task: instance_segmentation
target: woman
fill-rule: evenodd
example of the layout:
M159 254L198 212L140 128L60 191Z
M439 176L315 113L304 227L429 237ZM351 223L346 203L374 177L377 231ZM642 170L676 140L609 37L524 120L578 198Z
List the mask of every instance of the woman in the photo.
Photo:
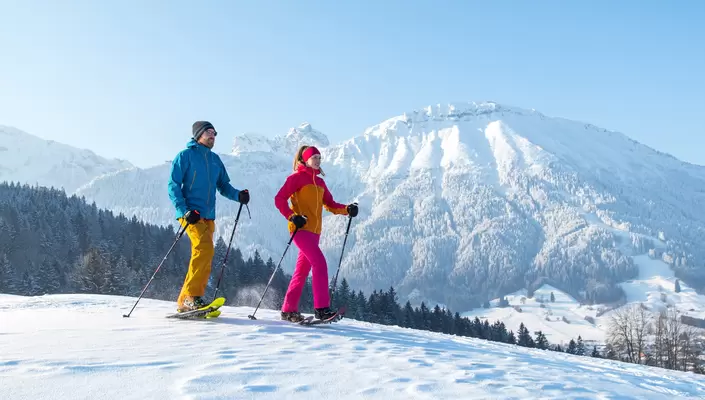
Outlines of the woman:
M299 148L294 158L293 171L275 196L275 206L288 221L289 232L296 232L293 241L299 250L295 269L281 309L281 319L300 323L304 318L298 311L299 300L307 277L312 268L312 277L315 317L319 319L326 319L334 317L337 312L330 308L330 298L328 288L328 274L326 260L319 246L322 223L322 207L334 214L356 216L358 211L357 204L344 205L335 202L319 174L325 175L320 167L321 156L317 147L304 145ZM290 208L287 200L291 200Z

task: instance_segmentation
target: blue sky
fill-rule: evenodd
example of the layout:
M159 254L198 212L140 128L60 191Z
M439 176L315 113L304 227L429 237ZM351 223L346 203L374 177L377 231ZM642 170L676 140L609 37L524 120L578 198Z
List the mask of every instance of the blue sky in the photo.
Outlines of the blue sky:
M692 163L705 164L705 26L705 2L701 1L433 1L364 1L344 2L302 1L225 1L191 2L185 0L40 2L0 0L0 124L14 126L38 136L93 150L102 156L123 158L144 167L170 160L188 141L193 120L210 119L219 131L215 151L228 153L233 136L251 131L273 137L306 120L335 142L363 133L364 128L407 111L438 103L489 100L582 121L623 132L638 141Z

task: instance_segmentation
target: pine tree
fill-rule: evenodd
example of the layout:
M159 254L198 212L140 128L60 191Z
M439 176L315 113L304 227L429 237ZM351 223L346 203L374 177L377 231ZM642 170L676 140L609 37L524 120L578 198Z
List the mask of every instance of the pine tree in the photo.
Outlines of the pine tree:
M507 339L506 343L511 344L517 344L514 332L512 331L510 331L507 337Z
M440 308L438 304L436 304L434 308L433 312L431 316L431 330L435 332L442 332L443 324L443 313Z
M520 323L520 327L519 328L517 344L520 346L527 347L535 347L535 345L533 339L532 339L528 330L523 323Z
M41 288L40 292L42 293L51 294L60 293L61 288L65 285L63 277L61 273L61 269L57 259L50 263L48 260L41 265L38 278Z
M571 354L576 354L576 347L577 349L576 343L572 338L569 343L567 350L566 348L566 353Z
M575 349L575 353L574 354L582 356L584 356L586 351L583 341L580 335L579 334Z
M676 279L675 284L675 291L676 293L680 293L681 292L681 288L679 282L679 281L680 280Z
M334 293L334 302L336 307L338 307L349 304L350 300L351 293L349 285L346 278L342 278L339 284Z
M420 324L416 326L420 329L425 330L431 330L432 322L431 318L431 314L429 310L426 306L424 302L422 302L420 308Z
M596 347L595 345L593 348L592 354L591 352L591 357L597 358L601 358L601 356Z
M355 319L362 321L366 321L368 311L366 299L364 293L360 290L358 291L357 300L357 314Z
M462 318L461 318L459 313L457 311L454 316L454 320L453 323L454 331L451 333L461 336L466 336L467 334L465 327L464 321L467 321Z
M536 337L535 344L536 348L538 348L544 350L549 348L549 343L544 333L540 330L535 332Z
M551 302L555 302L555 297L553 292L551 292L550 295L550 300Z
M490 324L489 326L489 322L487 319L483 321L481 331L482 335L481 337L488 340L491 340L491 333L492 335Z
M400 318L401 310L397 302L398 301L398 297L396 292L391 285L389 289L385 294L385 298L384 317L383 316L384 323L390 325L397 324Z
M401 327L412 328L416 328L415 323L414 311L411 305L410 301L407 301L403 309L403 317L401 323Z
M18 285L8 258L6 254L0 254L0 293L15 294L19 294Z
M91 247L85 255L80 263L75 267L72 278L76 291L81 293L102 294L105 283L106 276L109 272L105 261L99 250Z

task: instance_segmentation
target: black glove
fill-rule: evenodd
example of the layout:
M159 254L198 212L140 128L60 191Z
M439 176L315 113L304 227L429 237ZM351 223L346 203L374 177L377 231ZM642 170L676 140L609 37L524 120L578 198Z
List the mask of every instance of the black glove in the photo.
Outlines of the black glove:
M358 214L358 207L357 203L353 203L349 205L348 205L346 209L350 217L356 217Z
M200 219L200 213L196 210L191 210L193 211L188 211L184 214L184 218L189 224L193 224L197 223Z
M247 205L250 199L249 192L247 189L246 189L239 191L238 201L242 204Z
M289 219L296 227L298 229L302 228L306 223L307 222L306 217L297 214L293 214Z

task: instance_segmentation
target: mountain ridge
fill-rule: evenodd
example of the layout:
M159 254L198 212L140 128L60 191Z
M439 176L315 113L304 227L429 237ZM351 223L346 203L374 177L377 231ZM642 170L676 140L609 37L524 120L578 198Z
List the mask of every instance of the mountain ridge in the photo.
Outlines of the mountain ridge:
M13 127L0 124L0 180L16 181L24 183L63 188L66 192L71 193L87 182L101 175L135 167L129 161L121 159L107 159L90 150L75 147L52 140L46 140Z
M291 158L297 145L312 142L321 144L327 183L338 202L358 201L362 213L353 222L341 268L352 285L368 292L394 284L402 298L447 304L456 309L471 308L486 300L533 285L546 277L563 290L589 301L617 301L622 295L616 283L635 277L638 271L632 257L650 252L665 260L697 289L705 286L705 253L696 246L705 228L705 221L698 212L705 204L705 195L697 188L705 185L705 167L689 164L618 133L580 122L546 116L536 111L485 102L431 106L398 115L367 128L362 134L335 144L306 123L272 139L244 134L234 140L231 154L221 154L235 186L249 188L252 194L252 219L241 217L234 243L246 254L258 249L265 256L280 258L287 240L284 220L273 207L273 195L291 170ZM164 188L168 164L145 169L133 169L95 178L75 192L104 207L159 224L173 223L173 213ZM325 216L321 244L329 262L329 270L334 274L342 246L345 218ZM238 204L218 199L218 234L226 236L232 227ZM289 252L283 268L291 270L296 252Z

